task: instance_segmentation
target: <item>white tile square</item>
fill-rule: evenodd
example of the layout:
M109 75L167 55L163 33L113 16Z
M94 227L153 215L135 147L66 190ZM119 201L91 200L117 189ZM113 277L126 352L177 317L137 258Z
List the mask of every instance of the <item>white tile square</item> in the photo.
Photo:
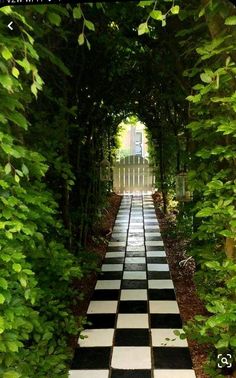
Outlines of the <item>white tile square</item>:
M146 232L145 235L147 237L160 237L161 235L161 233L159 232Z
M157 232L160 231L159 226L157 223L155 226L151 225L145 224L145 230L152 230Z
M112 358L111 365L112 368L121 369L151 369L151 348L149 347L114 347L113 352Z
M177 369L173 369L167 370L162 369L158 370L154 370L154 378L196 378L196 376L194 370L190 369L181 369L175 370Z
M164 246L163 241L146 241L146 246L163 246L163 244Z
M108 378L109 376L109 370L93 370L89 369L91 370L70 370L69 373L69 378Z
M147 267L148 271L169 271L169 265L167 264L147 264Z
M146 261L145 257L126 257L125 259L125 263L131 264L135 263L133 264L145 264L146 262Z
M79 337L78 344L82 347L97 347L108 346L112 346L114 333L114 329L86 329L88 330L83 330L80 335L85 337L84 339L80 338Z
M149 280L148 283L148 288L151 289L172 289L174 288L173 281L171 280L160 280L154 279L156 280Z
M147 254L146 252L147 257L166 257L166 255L165 251L147 251Z
M120 289L121 284L121 280L98 280L95 287L95 290L109 290Z
M132 251L137 252L137 251L141 252L145 252L145 248L144 245L142 246L127 246L127 251Z
M103 264L101 268L102 272L117 271L122 271L123 269L123 264Z
M120 242L116 242L110 241L108 245L108 246L113 247L123 247L127 244L126 243L125 241Z
M177 301L149 301L150 311L150 313L167 313L165 314L174 313L179 313L179 309L178 306Z
M146 279L146 272L142 271L124 271L123 278L124 279L128 279L133 280L138 279L136 280L142 279L140 280L145 279Z
M173 333L174 329L151 329L152 340L152 344L153 346L162 347L166 346L167 347L188 347L188 344L186 339L182 340L177 336ZM184 331L181 329L177 329L182 332ZM170 340L166 340L167 337Z
M107 252L105 256L105 258L114 258L121 257L121 258L125 256L125 252Z
M89 308L88 306L87 314L93 314L112 313L116 313L117 309L118 301L90 301Z
M117 328L149 328L148 314L118 314L117 323Z
M143 289L123 289L125 290L121 290L121 300L147 300L147 290Z

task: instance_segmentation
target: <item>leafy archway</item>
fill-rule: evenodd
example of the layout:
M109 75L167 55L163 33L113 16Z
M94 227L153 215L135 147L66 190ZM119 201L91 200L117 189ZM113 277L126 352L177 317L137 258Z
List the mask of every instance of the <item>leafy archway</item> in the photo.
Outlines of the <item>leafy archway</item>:
M173 188L175 174L182 170L189 171L189 185L195 196L189 210L194 217L191 251L198 266L196 277L199 294L209 312L209 317L197 317L186 329L188 335L211 346L208 371L211 376L218 376L216 355L227 350L235 356L235 157L235 27L236 23L235 8L227 1L202 1L200 5L192 1L184 1L179 5L164 1L157 6L157 1L140 2L138 8L135 3L65 6L4 7L0 9L1 56L0 60L1 186L1 255L0 302L3 312L0 318L1 349L3 353L0 371L4 378L29 377L34 372L35 377L66 377L69 350L66 339L68 333L78 332L75 321L69 308L74 294L70 284L71 280L84 274L79 252L86 244L86 239L104 204L107 186L99 180L99 162L107 157L116 144L117 125L128 113L136 114L148 127L155 160L160 172L158 179L164 199L164 211L168 210L168 195ZM4 25L9 14L18 26L18 34L10 37Z

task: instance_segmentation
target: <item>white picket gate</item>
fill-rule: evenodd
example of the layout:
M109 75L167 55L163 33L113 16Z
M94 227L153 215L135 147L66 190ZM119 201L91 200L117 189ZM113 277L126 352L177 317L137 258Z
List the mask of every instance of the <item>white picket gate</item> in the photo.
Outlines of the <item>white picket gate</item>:
M155 178L152 167L149 164L148 160L139 156L134 155L132 156L128 156L117 161L113 166L113 191L119 194L140 193L149 193L153 192L155 184Z

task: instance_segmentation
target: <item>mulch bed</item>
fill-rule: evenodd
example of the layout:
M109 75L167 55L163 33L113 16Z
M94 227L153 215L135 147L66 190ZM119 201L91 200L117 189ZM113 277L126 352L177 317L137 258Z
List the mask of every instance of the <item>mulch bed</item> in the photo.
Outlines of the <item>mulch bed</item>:
M196 315L206 315L207 313L200 299L197 297L196 290L193 280L195 269L195 264L193 259L190 259L185 266L180 266L179 262L187 258L185 254L186 250L187 241L168 235L168 231L171 227L171 223L173 222L174 214L165 215L161 210L161 196L156 192L153 196L156 212L160 226L160 230L161 230L171 274L174 283L178 305L179 305L180 312L183 323L184 323L191 319ZM194 341L189 340L188 342L195 372L197 378L209 378L209 376L204 373L203 368L207 358L206 350L204 350L204 346L198 344Z

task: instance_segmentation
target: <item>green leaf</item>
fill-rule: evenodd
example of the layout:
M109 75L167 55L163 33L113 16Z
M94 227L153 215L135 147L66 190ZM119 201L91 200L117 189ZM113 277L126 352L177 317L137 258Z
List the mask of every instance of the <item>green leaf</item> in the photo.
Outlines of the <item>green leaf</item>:
M14 263L12 267L15 272L19 273L20 272L22 268L20 264L16 263Z
M17 78L18 78L20 73L18 69L15 67L13 67L12 70L12 75Z
M0 294L0 304L3 304L5 301L5 296L4 298L3 294Z
M138 4L139 7L143 7L152 5L154 2L154 0L147 0L143 1L140 1Z
M180 10L180 8L177 4L175 7L174 5L171 9L171 13L174 14L178 14Z
M227 339L220 339L215 345L216 348L219 349L228 348L229 342L229 340Z
M84 43L84 35L85 34L81 33L78 38L78 41L79 45L83 45Z
M10 120L19 126L26 130L27 130L28 126L27 120L26 119L22 114L18 112L16 112L12 113L12 114L8 116L9 120Z
M212 82L212 78L208 75L206 73L202 73L201 75L200 73L200 77L203 82L207 83L211 83Z
M138 35L142 35L149 32L149 30L147 22L143 22L145 23L141 23L138 28Z
M164 17L161 11L157 10L152 10L151 14L150 12L150 17L154 18L153 19L162 21Z
M3 378L20 378L21 376L22 375L16 372L11 370L12 371L8 370L10 371L3 373Z
M19 280L21 284L21 286L25 288L27 285L27 280L23 277L22 276Z
M4 168L5 173L8 174L10 173L12 168L10 163L7 163Z
M1 315L0 318L0 334L2 334L3 333L5 329L4 319Z
M24 69L27 74L30 73L31 69L31 66L27 58L22 59L24 60L16 60L17 63L23 68L24 68Z
M22 171L25 176L28 176L29 172L29 170L27 166L23 163L22 166Z
M230 338L230 344L232 347L236 347L236 336L234 336Z
M10 90L12 89L12 85L13 83L11 77L6 74L1 74L0 77L0 83L5 89Z
M12 58L12 54L8 48L6 47L4 47L1 53L4 59L7 60L11 59Z
M0 287L6 290L8 287L8 282L2 277L0 277Z
M83 16L82 15L81 9L79 4L77 7L73 8L73 16L75 19L79 19Z
M61 17L56 13L52 12L48 13L47 14L48 20L49 20L51 24L58 26L60 26L61 21Z
M87 28L92 31L95 31L95 27L93 23L92 22L88 20L84 20L84 23Z
M236 25L236 16L231 16L227 18L226 17L225 24L226 25Z
M221 266L219 262L217 261L208 261L210 262L206 262L205 264L208 268L217 270L221 269Z
M31 91L34 95L37 99L37 95L38 91L36 83L34 82L31 86Z

